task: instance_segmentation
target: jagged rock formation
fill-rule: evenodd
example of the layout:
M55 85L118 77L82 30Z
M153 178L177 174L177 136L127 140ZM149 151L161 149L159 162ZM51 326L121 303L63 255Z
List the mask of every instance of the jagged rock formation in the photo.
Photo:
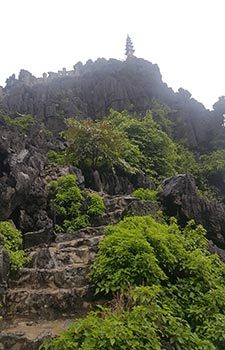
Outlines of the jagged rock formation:
M66 146L57 133L65 127L63 117L79 115L83 117L102 118L111 107L119 111L126 110L143 114L152 107L154 98L169 105L171 109L168 117L173 124L173 138L186 141L190 148L202 150L213 144L215 135L221 134L219 141L223 146L224 138L221 128L225 109L223 98L216 104L214 112L209 112L199 103L193 99L188 91L181 89L176 94L163 82L157 65L132 56L124 62L113 60L99 59L95 62L89 61L84 65L78 63L70 73L64 69L57 73L50 72L41 78L37 78L25 70L21 71L17 80L14 74L8 79L5 87L0 89L0 108L14 118L23 114L32 114L35 118L35 124L27 131L21 132L15 128L10 128L0 116L0 220L12 220L17 228L23 231L24 247L31 258L30 264L14 276L10 276L8 290L6 286L8 280L9 266L8 256L4 250L0 249L0 293L4 307L0 311L4 317L0 321L0 350L36 350L44 337L56 333L70 322L70 318L85 313L91 308L92 290L87 277L89 269L97 251L99 242L103 236L103 226L115 223L128 214L142 215L155 214L160 209L157 203L143 203L128 195L138 187L151 188L152 184L142 172L130 173L118 166L104 174L91 170L84 174L78 169L71 166L52 166L48 164L47 153L50 149L58 151L64 150ZM207 228L211 251L216 251L224 260L225 238L225 208L223 204L208 202L199 197L192 175L179 175L163 181L160 198L167 214L177 216L181 224L193 218ZM100 192L107 208L106 213L100 217L91 221L93 228L87 228L73 234L56 235L53 228L53 220L49 206L47 183L69 173L77 176L78 186Z
M180 175L174 176L163 181L161 185L162 190L160 194L160 199L165 209L166 214L169 216L173 216L177 217L181 225L185 225L188 220L193 219L198 223L202 224L207 231L207 238L211 239L218 247L225 249L225 206L221 203L215 202L217 201L211 202L202 198L198 194L194 179L190 174L181 174Z
M71 166L61 166L55 167L48 164L47 153L49 149L62 150L66 148L61 139L50 137L40 125L35 124L28 133L22 133L17 130L11 129L0 120L1 131L0 140L0 220L6 220L11 219L18 229L22 230L24 234L24 247L35 245L42 243L51 242L54 236L53 227L53 221L50 213L49 206L47 185L52 180L58 179L61 175L76 174L78 185L83 188L88 187L98 191L103 191L112 195L130 193L138 187L151 187L150 183L142 172L130 173L123 170L117 167L114 172L110 172L106 174L100 174L96 171L88 171L84 178L80 170Z
M153 98L169 105L172 110L170 117L174 124L174 136L179 139L186 139L191 148L204 147L208 142L213 129L219 130L213 121L215 116L204 108L202 104L193 99L188 91L180 88L177 94L163 82L157 65L133 56L124 62L113 59L107 60L99 59L95 62L89 61L84 65L80 63L76 64L73 71L67 72L66 70L56 73L49 72L48 76L44 75L43 78L34 78L30 72L22 70L17 80L14 75L8 79L5 88L1 91L0 107L12 114L17 113L25 114L29 113L35 116L52 130L59 131L63 126L63 117L79 115L83 117L102 118L110 108L120 111L125 109L143 114L152 107Z

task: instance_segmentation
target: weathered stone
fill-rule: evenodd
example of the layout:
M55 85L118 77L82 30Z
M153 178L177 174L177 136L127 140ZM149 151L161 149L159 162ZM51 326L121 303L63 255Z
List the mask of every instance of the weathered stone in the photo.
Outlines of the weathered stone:
M0 248L0 299L1 301L1 295L4 295L7 289L8 279L10 270L10 266L9 255L7 251L4 248ZM1 240L0 242L0 247L1 247Z
M199 197L195 183L195 182L192 176L188 174L179 174L181 175L174 176L163 181L161 188L160 199L168 216L174 216L178 218L179 222L184 226L188 220L193 219L198 223L203 225L207 232L207 237L213 241L217 245L221 248L225 249L225 206L222 204L215 201L209 201Z

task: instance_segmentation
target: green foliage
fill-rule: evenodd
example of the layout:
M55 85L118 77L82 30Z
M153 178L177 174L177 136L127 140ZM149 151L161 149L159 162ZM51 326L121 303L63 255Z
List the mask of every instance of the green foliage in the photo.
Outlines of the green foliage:
M164 349L167 350L213 350L217 349L212 343L203 336L202 338L192 331L188 323L183 319L172 314L167 305L162 305L160 300L163 294L162 288L154 285L150 287L143 286L132 289L128 295L122 295L114 301L112 309L100 308L103 310L96 312L92 312L84 319L75 322L65 331L58 337L49 342L45 342L41 347L42 350L96 350L94 349L113 350L137 350L141 349L158 350ZM222 330L217 332L222 334Z
M65 152L61 152L61 153L51 150L48 153L48 160L50 164L55 165L65 164L66 162L66 157Z
M31 115L22 115L15 118L12 118L5 113L1 114L1 115L8 126L13 127L22 132L23 132L27 131L30 126L35 123L35 120L33 116Z
M50 201L53 216L55 224L55 228L57 232L72 232L90 225L89 219L95 217L102 215L106 210L103 199L99 195L94 193L88 194L82 192L77 185L76 180L76 175L69 175L61 176L58 180L54 180L49 183L48 187L51 200Z
M99 216L103 214L104 213L106 209L103 199L97 194L94 194L92 193L88 195L88 207L87 214L93 217Z
M88 225L88 221L87 217L83 217L80 211L82 203L84 198L80 190L77 185L75 175L64 175L66 176L61 176L58 180L54 180L49 183L49 188L51 200L51 205L53 212L55 222L59 231L67 231L71 232Z
M21 269L26 262L28 262L28 258L26 257L25 256L25 252L21 249L22 243L22 236L21 232L14 227L10 222L9 222L4 221L0 222L0 236L3 240L4 243L3 246L8 252L10 259L11 268L12 270L16 270Z
M181 145L177 145L177 152L178 154L176 168L177 172L182 173L191 173L193 176L198 177L200 172L200 166L198 162L196 160L192 152L188 150L185 146Z
M169 119L169 115L172 111L170 107L161 103L155 99L153 99L152 102L152 106L151 108L153 119L161 129L163 131L170 137L172 136L172 130L173 124L171 120Z
M161 338L176 349L195 349L223 349L224 343L222 332L217 332L214 340L212 334L216 334L210 331L212 315L219 314L218 319L225 317L225 303L223 286L225 281L225 266L216 255L210 255L207 246L207 241L204 230L201 225L196 226L192 219L182 231L178 226L174 218L169 225L157 223L152 217L133 217L127 218L116 225L106 229L106 237L100 245L99 252L91 270L91 276L97 288L97 292L109 292L129 290L130 285L147 285L151 286L157 284L161 291L159 302L160 308L158 316L163 318L166 327ZM144 246L151 255L151 268L146 263L145 258L150 259L146 256ZM144 264L136 269L136 260L140 255ZM129 270L132 265L134 270ZM204 334L209 334L205 339ZM144 243L148 243L148 249Z
M70 328L59 337L53 340L48 344L44 344L40 349L69 350L97 350L95 349L110 350L118 349L125 350L143 350L150 349L159 350L161 349L157 334L154 327L154 323L149 318L149 313L145 308L136 306L131 311L118 314L105 309L101 312L90 313L86 319L78 321L70 326Z
M113 163L119 159L122 150L127 140L126 134L113 128L111 124L107 120L99 121L95 121L88 119L81 121L71 118L65 120L68 128L64 135L66 139L71 143L67 151L67 154L72 156L75 163L82 167L86 166L94 168L105 167L110 167Z
M91 269L91 276L93 281L97 286L97 292L113 292L126 289L131 285L137 285L157 283L161 280L166 279L166 276L158 265L158 262L154 254L153 249L145 239L139 235L135 235L127 230L119 230L119 231L107 236L100 245L100 250Z
M202 183L200 167L193 154L186 148L182 145L175 144L171 139L172 129L172 123L169 118L171 111L167 105L161 105L158 101L153 101L152 108L144 117L136 114L130 114L126 111L120 112L110 110L109 116L101 121L95 121L88 119L80 121L76 119L68 118L66 122L68 128L63 134L69 144L65 154L58 155L51 151L50 156L51 160L55 163L65 162L80 166L82 169L96 168L104 170L112 167L116 164L118 164L130 172L134 172L137 168L143 171L148 175L152 182L158 185L162 179L180 173L192 173L198 181Z
M152 113L148 112L144 118L139 117L135 115L133 116L129 115L126 111L119 113L111 110L108 120L111 122L114 127L126 133L132 145L137 146L140 152L136 164L148 174L152 179L154 181L158 180L164 177L170 176L176 173L175 169L177 157L176 146L170 138L152 118ZM129 163L129 159L125 160Z
M138 198L142 200L140 201L147 202L156 202L157 200L157 196L158 192L153 190L141 188L140 188L136 190L132 193L132 196Z
M192 219L184 229L180 229L173 217L169 224L160 224L150 217L128 217L116 225L106 228L106 238L101 242L99 252L91 270L92 282L96 283L96 292L121 292L113 299L111 309L105 309L101 307L101 311L89 314L85 319L79 320L72 324L69 329L53 340L42 345L42 349L61 350L65 349L88 350L95 349L112 350L129 349L137 350L141 349L190 350L223 350L225 346L225 338L223 330L225 323L225 266L216 255L211 255L207 248L208 241L205 237L205 231L201 225L196 226Z
M209 155L205 155L201 156L200 160L201 162L201 170L204 177L208 180L210 184L214 185L224 187L225 183L225 150L221 150L213 152Z
M194 172L193 170L198 187L198 192L199 196L209 200L213 200L224 199L225 195L225 190L224 192L225 184L225 149L221 150L210 153L212 154L206 154L202 155L199 159L198 166L198 171Z

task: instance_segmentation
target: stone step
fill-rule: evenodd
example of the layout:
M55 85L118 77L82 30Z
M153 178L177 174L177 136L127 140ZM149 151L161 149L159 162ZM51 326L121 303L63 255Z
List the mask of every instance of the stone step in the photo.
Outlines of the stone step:
M92 248L98 246L99 242L104 238L104 235L99 235L92 237L88 237L72 239L71 234L65 234L67 235L64 240L62 240L56 239L56 244L54 245L55 244L50 245L53 247L57 247L58 249L69 248L71 247L76 248L87 247Z
M93 294L89 285L78 288L63 288L53 289L49 288L37 289L29 289L25 288L9 289L6 295L6 303L5 308L7 311L6 317L21 315L38 318L55 319L63 314L81 312L83 309L88 310L91 306L88 300L92 297Z
M67 245L59 244L56 246L51 246L47 248L42 248L33 252L29 255L31 260L28 266L30 268L34 268L39 269L37 268L51 269L63 267L70 265L77 264L87 264L92 262L95 255L98 249L98 246L94 247L90 247L84 246L77 248Z
M86 238L72 239L70 241L68 236L68 240L61 240L48 246L47 245L38 247L34 249L30 249L27 253L30 258L29 268L46 269L51 269L63 267L74 264L91 264L93 261L98 249L99 242L103 239L103 235L90 238Z
M66 266L60 268L52 269L25 268L18 272L17 275L9 280L9 289L24 288L43 289L50 288L54 289L63 288L78 288L82 287L88 283L88 278L89 268L90 264L74 264Z
M38 350L38 349L42 342L46 339L52 338L60 332L66 329L74 319L75 315L70 315L70 317L60 318L56 320L52 320L40 319L42 320L27 318L21 318L5 319L0 321L0 349L3 350Z
M61 242L69 241L73 240L86 239L91 239L97 237L104 236L104 232L105 226L99 226L97 227L86 227L77 231L73 233L67 233L57 234L55 240L56 243Z

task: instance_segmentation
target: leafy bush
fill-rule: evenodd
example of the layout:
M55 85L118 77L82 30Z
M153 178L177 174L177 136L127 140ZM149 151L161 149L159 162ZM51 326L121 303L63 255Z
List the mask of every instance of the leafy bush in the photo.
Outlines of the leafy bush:
M54 180L49 183L49 188L51 200L51 206L55 222L59 231L74 231L80 228L88 226L88 221L86 217L82 217L80 209L84 198L80 190L77 185L75 175L64 175L66 176L61 176L58 180Z
M157 283L161 280L165 280L166 276L158 265L158 262L154 254L154 250L144 238L139 235L135 235L127 230L120 231L106 237L100 245L100 250L91 269L91 276L93 281L97 286L97 292L111 292L120 291L126 289L131 285L137 285Z
M35 123L35 120L33 116L31 115L22 115L15 118L12 118L6 114L2 114L2 116L6 124L9 126L17 128L20 131L25 132L31 125Z
M59 350L68 349L84 350L99 349L108 350L129 349L202 350L223 350L225 345L225 338L223 332L223 324L225 324L225 294L224 290L225 276L225 264L215 255L211 255L207 248L208 241L205 237L205 231L201 225L196 226L192 219L184 229L179 228L175 219L171 219L170 224L160 224L150 217L131 217L125 219L116 225L106 228L106 237L102 242L96 259L91 270L92 282L96 283L96 292L120 292L113 301L111 308L92 313L84 319L76 322L66 331L49 343L42 345L43 349Z
M82 167L89 167L95 169L103 166L108 167L112 166L113 162L118 160L125 143L128 142L126 134L112 127L111 123L105 120L101 121L94 121L90 119L86 119L81 121L71 118L65 120L68 128L64 133L65 138L69 141L70 144L67 150L67 156L72 157L74 163L75 163Z
M65 152L61 152L61 153L51 150L48 153L48 160L50 164L56 165L60 164L64 164L66 163L66 159Z
M97 194L94 194L92 193L88 195L88 207L87 214L94 217L102 215L104 213L106 209L103 199Z
M69 175L61 176L58 180L54 180L49 183L50 201L51 206L52 214L54 218L55 228L57 232L72 232L90 225L89 219L92 217L96 217L102 215L105 211L106 208L102 199L98 194L87 194L82 192L77 185L76 180L76 175Z
M209 155L205 155L201 156L200 160L201 162L201 172L204 177L208 180L210 185L213 185L220 188L223 190L225 183L225 150L220 150L214 152Z
M153 119L151 111L146 114L144 118L136 115L133 116L129 115L127 111L119 112L111 110L108 119L115 128L126 133L132 145L138 147L139 151L139 156L136 164L150 176L153 182L168 176L174 175L176 172L175 168L178 155L176 151L176 145L170 138ZM129 163L129 159L125 160Z
M28 262L28 258L25 256L25 252L21 249L22 243L22 236L21 232L14 227L10 222L2 221L4 222L0 222L0 236L3 240L4 243L3 246L8 252L10 259L11 268L12 270L16 270L21 269L26 262Z
M122 349L127 350L147 350L159 350L163 349L174 350L215 350L214 345L208 340L200 337L195 333L191 329L187 322L181 318L173 315L169 309L168 305L162 305L159 298L162 294L162 290L159 286L145 287L135 287L128 296L121 296L113 302L113 306L111 310L106 308L100 308L103 310L96 312L91 312L85 319L77 320L71 326L58 337L49 342L45 342L41 347L42 350L94 350L98 349L109 350L118 350Z
M132 196L137 198L141 199L141 201L145 202L149 201L150 202L156 202L157 200L157 191L155 191L148 189L140 188L136 190L132 193Z

